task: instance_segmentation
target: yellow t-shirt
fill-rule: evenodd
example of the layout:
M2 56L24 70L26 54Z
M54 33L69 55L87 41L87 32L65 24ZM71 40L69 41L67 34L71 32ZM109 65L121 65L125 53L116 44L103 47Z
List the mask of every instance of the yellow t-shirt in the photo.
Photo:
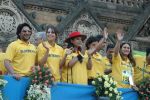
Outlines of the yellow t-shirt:
M49 51L48 58L46 64L50 69L53 76L54 76L55 80L55 82L59 82L60 80L60 62L64 54L64 52L63 48L56 44L55 45L53 48L48 42L45 42L48 47L50 48ZM40 61L42 59L46 52L46 50L43 46L41 42L41 45L40 43L37 49L38 53L38 61Z
M103 75L104 75L104 63L102 59L102 57L99 53L95 53L95 55L94 53L91 59L92 59L92 69L90 70L88 70L88 79L92 79L96 77L98 75L96 74Z
M10 44L9 45L6 51L6 59L11 61L12 67L13 65L14 72L20 74L21 76L25 76L30 74L31 70L31 66L32 68L35 64L36 56L36 47L33 45L29 43L26 43L18 39L18 40L15 41Z
M136 63L136 67L134 67L134 79L136 84L139 84L137 83L143 79L143 78L150 77L150 65L146 65L146 58L142 56L136 56L135 59Z
M72 83L71 72L71 68L68 68L67 65L64 65L62 69L62 80L60 81L67 83ZM64 53L65 55L66 50L65 48Z
M66 67L68 66L63 66L62 71L62 80L60 81L67 83L73 83L72 80L72 73L71 68Z
M116 82L117 80L117 87L120 88L130 88L131 86L129 83L129 77L132 77L133 75L133 68L132 68L129 60L128 59L125 61L123 61L119 53L117 56L114 56L113 54L112 63L112 77L113 77Z
M104 67L105 70L112 69L112 65L107 57L103 57L103 61L105 64L105 69ZM111 75L111 74L112 73L108 74Z
M4 65L5 53L0 53L0 71L2 71L2 74L5 74L7 71Z
M69 75L71 74L71 76L69 76L69 81L70 82L74 84L80 84L87 85L87 79L88 81L87 72L87 64L88 58L86 53L84 56L80 53L83 57L83 60L81 64L78 60L72 68L69 68ZM75 52L67 56L66 63L66 67L68 64L72 59L73 58L77 56L79 54Z

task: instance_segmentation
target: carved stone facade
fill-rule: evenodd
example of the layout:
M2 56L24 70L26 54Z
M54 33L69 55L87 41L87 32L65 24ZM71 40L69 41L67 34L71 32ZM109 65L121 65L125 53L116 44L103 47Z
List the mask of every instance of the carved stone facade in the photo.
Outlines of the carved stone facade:
M58 43L59 41L59 43L63 43L64 39L67 38L68 34L74 31L78 31L82 33L82 34L86 34L87 36L101 34L102 30L98 25L94 19L87 13L82 13L77 19L76 17L76 21L75 19L71 24L68 24L68 25L65 30L64 30L62 34L60 34L59 39Z
M150 47L150 18L149 18L144 25L140 31L137 35L138 36L134 37L134 39L132 40L134 40L133 44L135 49L140 50L141 50L145 51L146 47Z
M33 26L23 14L16 6L11 0L0 0L0 44L3 48L7 47L8 44L12 41L16 39L16 29L19 24L23 22L27 22L28 23L35 29L32 30L35 30L36 32L36 30Z
M67 0L63 1L59 0L0 0L0 45L7 46L7 44L14 40L16 35L15 34L16 28L19 23L26 22L30 24L34 29L36 31L44 31L46 26L50 24L51 24L57 27L60 32L58 36L58 40L59 44L62 44L64 40L70 32L75 31L79 31L87 35L88 36L92 35L101 34L102 29L106 26L108 27L109 33L111 33L109 38L111 42L115 43L115 39L113 35L118 27L119 27L123 28L126 32L125 40L130 41L130 40L134 41L134 47L140 50L142 49L137 46L140 42L139 41L143 42L145 47L147 47L146 43L149 43L150 43L149 38L147 42L143 41L146 40L149 36L150 34L148 30L149 30L149 20L147 20L149 15L150 15L150 8L149 4L150 4L148 0ZM141 36L144 39L142 40L141 40ZM5 41L8 40L10 41Z

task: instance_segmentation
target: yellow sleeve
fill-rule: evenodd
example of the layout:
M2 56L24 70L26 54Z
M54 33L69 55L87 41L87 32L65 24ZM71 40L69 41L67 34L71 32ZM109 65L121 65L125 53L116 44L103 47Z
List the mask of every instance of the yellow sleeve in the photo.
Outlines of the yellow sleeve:
M6 59L10 60L11 62L16 54L16 45L11 43L7 48L6 53Z
M115 63L121 62L121 57L119 52L117 56L116 57L113 53L112 56L112 62Z
M45 54L46 51L42 44L42 43L38 45L37 50L38 61L40 61Z
M66 59L65 66L68 67L68 63L72 60L73 56L72 58L72 54L68 55Z

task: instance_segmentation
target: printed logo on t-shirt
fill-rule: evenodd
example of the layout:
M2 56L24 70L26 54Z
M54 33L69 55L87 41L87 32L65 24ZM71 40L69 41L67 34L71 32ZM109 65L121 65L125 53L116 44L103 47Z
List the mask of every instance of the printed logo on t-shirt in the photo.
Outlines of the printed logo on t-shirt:
M131 76L131 72L126 70L123 70L122 73L122 82L125 84L129 84L129 77Z

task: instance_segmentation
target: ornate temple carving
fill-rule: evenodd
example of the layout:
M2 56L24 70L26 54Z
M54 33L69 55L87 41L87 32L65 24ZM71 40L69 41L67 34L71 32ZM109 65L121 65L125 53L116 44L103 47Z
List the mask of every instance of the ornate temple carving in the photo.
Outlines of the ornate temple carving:
M23 22L27 22L28 23L34 28L33 26L28 20L22 13L22 12L18 10L18 9L13 3L11 0L0 0L0 45L5 46L7 46L7 44L16 39L16 34L15 36L17 26L21 23Z
M138 33L137 37L146 37L150 36L150 18L149 18L142 28L140 32Z
M61 43L63 43L64 39L67 37L70 32L77 31L81 32L82 34L86 34L88 36L92 35L101 34L102 29L101 31L101 29L97 24L93 18L87 13L84 13L80 15L74 22L70 23L67 27L63 32L63 34L60 34L58 42Z

